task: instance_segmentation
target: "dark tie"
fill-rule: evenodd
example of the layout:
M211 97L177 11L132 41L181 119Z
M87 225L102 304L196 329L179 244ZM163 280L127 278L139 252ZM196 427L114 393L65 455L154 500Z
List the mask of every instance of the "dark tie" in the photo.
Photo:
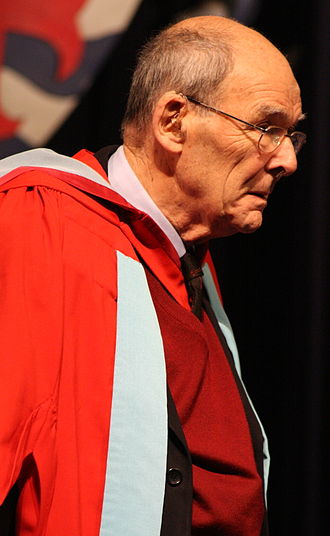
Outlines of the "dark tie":
M181 262L182 270L186 285L189 297L192 312L195 316L201 320L202 314L202 306L203 284L202 279L203 273L199 263L194 255L191 251L187 251L181 258Z

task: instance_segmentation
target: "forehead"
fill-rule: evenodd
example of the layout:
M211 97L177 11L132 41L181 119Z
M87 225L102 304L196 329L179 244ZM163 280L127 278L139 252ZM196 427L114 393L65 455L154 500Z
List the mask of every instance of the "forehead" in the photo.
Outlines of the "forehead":
M300 91L291 69L287 61L278 50L271 46L262 51L255 47L251 50L246 50L237 56L233 70L228 76L223 87L223 93L221 101L222 106L226 105L233 112L233 107L238 108L256 120L261 119L267 116L279 121L283 121L293 125L302 117Z

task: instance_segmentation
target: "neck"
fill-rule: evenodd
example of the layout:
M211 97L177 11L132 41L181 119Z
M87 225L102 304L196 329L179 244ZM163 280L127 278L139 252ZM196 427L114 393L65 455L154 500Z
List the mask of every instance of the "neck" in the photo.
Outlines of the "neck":
M184 242L191 243L205 242L211 237L207 226L201 219L198 210L194 211L191 205L191 196L186 194L179 181L176 175L177 162L164 157L161 152L155 155L154 151L151 157L147 147L143 146L137 148L125 143L124 150L127 161L144 188L164 215L170 222L176 230Z

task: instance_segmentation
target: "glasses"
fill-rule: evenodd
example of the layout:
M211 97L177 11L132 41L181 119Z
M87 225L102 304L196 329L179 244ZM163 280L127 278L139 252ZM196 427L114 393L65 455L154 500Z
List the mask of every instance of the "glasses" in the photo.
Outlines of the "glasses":
M289 137L292 143L295 154L297 155L306 141L306 134L298 131L295 131L291 133L285 129L275 126L261 127L238 118L232 115L199 101L192 97L181 94L184 97L189 101L195 104L203 107L209 110L233 119L253 128L262 133L258 141L258 147L261 153L272 153L281 144L285 137Z

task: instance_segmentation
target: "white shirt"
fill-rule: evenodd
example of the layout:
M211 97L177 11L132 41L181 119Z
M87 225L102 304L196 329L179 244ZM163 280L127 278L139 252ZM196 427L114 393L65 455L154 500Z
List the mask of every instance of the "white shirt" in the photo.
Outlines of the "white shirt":
M149 215L158 225L167 236L178 253L179 257L183 256L186 250L183 241L173 226L160 210L146 191L130 166L124 152L123 146L120 146L114 154L110 158L108 164L108 174L111 188L118 193L133 206Z

